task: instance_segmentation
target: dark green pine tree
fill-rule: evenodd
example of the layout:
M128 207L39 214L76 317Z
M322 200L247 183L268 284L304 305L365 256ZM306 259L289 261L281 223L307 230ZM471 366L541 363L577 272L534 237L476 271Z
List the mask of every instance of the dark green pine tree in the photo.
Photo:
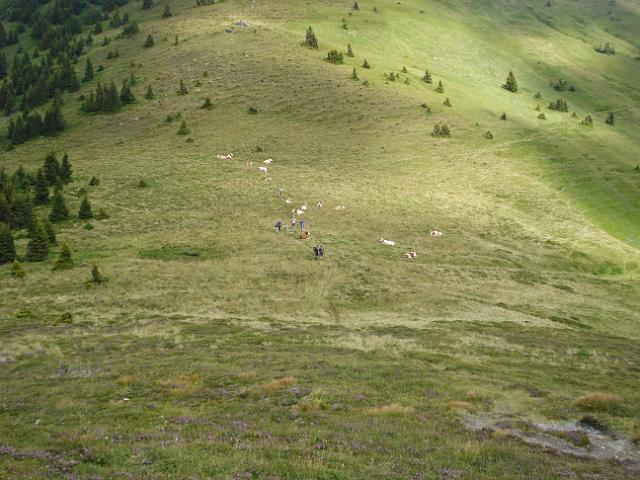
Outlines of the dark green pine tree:
M365 57L363 64L362 63L362 68L369 69L371 68L369 63L368 62L366 58Z
M518 89L517 81L513 72L514 71L510 71L507 78L505 83L503 84L503 88L508 91L515 93L519 90Z
M91 81L94 77L94 72L92 63L90 59L87 59L85 67L85 71L84 80L86 82Z
M34 188L34 204L39 205L47 204L49 201L49 186L42 169L38 169L36 174Z
M148 10L152 8L153 6L153 0L144 0L142 5L142 9L144 10Z
M436 92L440 93L444 93L445 89L442 81L440 81L439 80L438 85L435 90Z
M54 135L64 130L65 125L64 118L62 114L61 106L61 102L58 100L54 100L54 103L46 113L43 123L42 133L45 135Z
M60 164L54 152L51 152L45 157L43 169L44 176L46 181L49 186L54 186L60 176L60 172L61 168Z
M69 183L71 179L72 173L72 168L70 163L68 154L66 152L62 159L59 172L59 177L63 183Z
M46 219L44 222L44 227L45 233L47 237L48 242L53 245L57 243L57 240L55 230L50 220Z
M36 221L28 243L27 248L26 260L30 262L46 261L49 251L48 239L42 226Z
M14 195L13 200L10 205L9 214L9 218L8 218L10 226L14 229L29 229L33 224L33 208L30 196L25 193L23 194L19 193Z
M305 43L306 46L312 48L317 49L318 47L318 42L313 30L311 26L309 26L306 32Z
M69 217L69 212L61 189L56 189L53 196L51 200L51 210L49 216L50 222L57 222L67 220Z
M81 219L89 219L93 218L93 215L91 205L87 197L85 196L81 202L79 209L78 218Z
M354 57L354 52L353 52L351 44L349 42L347 50L347 55L351 57Z
M145 94L145 99L149 100L153 100L155 97L155 95L153 91L152 87L149 83L147 90Z
M185 120L183 120L181 125L177 133L179 135L187 135L192 132L189 129Z
M428 69L425 72L424 76L422 78L425 83L431 84L432 82L432 77Z
M62 244L60 250L58 258L54 265L53 270L61 270L73 268L74 264L71 254L71 252L67 244Z
M172 13L169 4L167 3L165 7L165 9L162 15L162 19L164 19L172 17Z
M16 253L14 239L10 227L5 223L0 223L0 264L3 264L13 262L16 258Z
M149 34L143 46L145 48L150 48L154 46L154 40L152 35L150 34Z
M93 32L94 35L97 35L102 33L103 32L103 28L101 22L97 21L99 22L96 22Z

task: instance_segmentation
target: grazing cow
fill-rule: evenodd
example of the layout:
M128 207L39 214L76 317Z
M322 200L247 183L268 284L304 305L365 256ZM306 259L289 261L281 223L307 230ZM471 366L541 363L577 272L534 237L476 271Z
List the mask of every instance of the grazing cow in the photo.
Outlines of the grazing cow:
M433 237L439 237L443 236L443 233L441 231L433 230L435 231L431 231L430 235Z
M345 210L345 206L344 205L340 205L333 208L337 211L343 211Z
M264 180L269 182L272 181L272 178L270 177L268 177Z
M388 240L382 238L378 241L384 245L389 246L395 246L396 244L394 241Z
M291 199L287 198L285 201L286 204L290 204L292 203Z
M266 174L268 172L267 167L263 167L261 166L259 167L258 167L260 172Z
M297 209L295 213L298 215L303 215L305 212L303 210Z
M270 164L273 162L273 159L268 159L264 161L263 160L263 164L269 165Z
M316 207L319 208L323 208L323 206L324 206L322 201L320 201L316 203Z
M408 252L403 255L406 258L411 259L415 259L417 257L417 253L415 252Z
M248 168L253 166L253 162L251 161L247 161L245 164L246 168L247 166Z
M304 204L299 208L302 210L306 211L308 207L306 203Z

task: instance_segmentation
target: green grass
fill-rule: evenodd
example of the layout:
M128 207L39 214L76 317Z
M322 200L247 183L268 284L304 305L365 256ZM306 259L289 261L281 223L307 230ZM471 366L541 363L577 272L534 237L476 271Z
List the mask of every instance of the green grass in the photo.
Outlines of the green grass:
M636 434L639 415L640 173L634 171L640 146L638 3L620 0L611 8L596 2L553 1L551 8L517 2L365 1L349 16L351 2L235 1L197 8L187 0L170 2L174 17L160 21L163 4L143 13L137 3L125 8L140 22L141 34L89 50L92 63L107 68L81 91L135 74L137 103L114 115L81 116L77 94L64 98L69 130L58 137L34 140L2 155L5 168L35 170L49 150L70 153L75 179L64 191L74 216L86 187L94 212L103 207L110 216L86 231L78 219L58 225L58 240L70 245L76 268L52 273L57 247L44 264L25 264L26 279L13 280L7 267L0 268L0 445L51 455L2 455L0 478L34 478L51 468L56 476L119 478L372 478L561 478L564 471L618 478L634 478L622 465L558 456L498 435L466 432L450 402L467 401L479 412L529 420L576 421L584 414L575 401L596 391L621 398L617 406L594 414L625 439ZM307 202L310 241L274 233L274 220L290 221L291 209ZM561 95L550 86L560 75L576 85L578 92L564 94L580 119L545 109ZM336 66L324 60L329 49L346 49L351 42L355 56ZM171 112L182 112L194 142L175 134L181 122L164 122ZM321 45L317 52L300 46L307 26L312 25ZM99 265L109 281L92 288L85 287L93 264ZM500 88L510 68L516 73L521 91L514 95ZM451 125L452 138L439 140L429 135L437 121ZM615 44L616 56L599 55L593 47L608 40ZM325 261L314 261L310 248L317 242L328 248ZM266 176L256 170L266 157L275 159ZM593 130L578 125L587 112L595 118ZM608 110L616 111L616 127L603 124ZM401 72L401 81L386 83L384 73ZM381 236L399 242L394 250L379 244ZM65 311L73 315L72 325L56 322ZM153 85L156 100L143 99L148 83ZM224 34L240 18L250 25ZM156 39L154 48L142 48L148 33ZM408 250L419 252L414 262L401 257ZM182 78L191 93L176 95ZM435 83L419 80L428 67ZM119 59L105 60L114 47L120 50ZM208 95L216 108L199 109ZM446 233L441 239L428 235L433 228ZM100 179L100 186L88 187L92 175ZM538 121L537 102L548 119ZM277 195L281 185L291 205ZM233 161L215 157L232 151ZM355 65L361 81L349 78ZM433 91L441 79L446 93ZM373 68L359 68L365 56ZM454 107L441 106L447 96Z

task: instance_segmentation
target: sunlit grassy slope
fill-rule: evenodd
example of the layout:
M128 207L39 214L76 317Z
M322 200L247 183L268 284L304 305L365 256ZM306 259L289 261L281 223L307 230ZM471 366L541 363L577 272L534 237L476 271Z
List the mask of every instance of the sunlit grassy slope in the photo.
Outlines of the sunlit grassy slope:
M39 139L2 154L9 172L21 165L33 171L48 151L70 152L75 181L64 190L74 213L85 187L96 210L103 207L111 216L87 231L79 220L60 225L59 238L71 247L77 267L68 272L51 272L52 262L26 265L27 278L17 281L1 268L0 442L19 449L43 449L80 461L75 474L143 478L413 478L559 478L563 469L613 478L634 478L623 466L555 456L507 439L465 433L446 403L482 389L479 411L516 417L574 421L582 414L572 401L593 390L611 391L623 398L623 409L601 414L623 437L631 436L638 417L640 273L640 124L640 5L634 1L532 1L362 1L354 12L349 1L234 1L199 8L191 1L172 1L173 18L161 21L162 4L143 12L138 2L126 8L140 22L141 34L89 51L93 64L106 66L96 80L118 82L135 72L138 103L113 116L82 116L77 95L66 97L65 112L70 128L56 139ZM310 242L273 232L273 221L291 219L291 209L306 203ZM6 456L0 475L24 479L57 463L50 460ZM323 60L330 48L345 50L350 42L356 55L338 67ZM84 286L92 264L98 264L110 281L91 290ZM164 122L171 112L181 112L192 131L190 143L176 133L180 122ZM312 24L321 45L317 51L300 46L307 26ZM513 95L500 87L510 69L516 73L521 90ZM558 93L549 84L561 75L575 85L578 91ZM449 123L453 137L440 140L429 135L437 122ZM546 105L564 94L571 113L549 112ZM327 248L327 259L315 262L310 247L319 241ZM593 47L608 41L616 45L616 56L599 55ZM71 311L74 324L55 325L56 316ZM256 169L266 157L275 159L266 176ZM386 82L383 73L402 71L400 81ZM189 96L176 95L180 78L189 86ZM213 98L215 110L199 109L205 96ZM153 49L141 48L148 32L156 39ZM434 85L420 81L426 67L433 73ZM152 102L142 98L149 83L157 94ZM609 110L617 114L614 128L603 123ZM293 377L281 386L259 386L282 377ZM587 113L595 118L592 129L579 124ZM394 249L379 244L381 236L398 242ZM295 390L315 392L301 403ZM114 47L122 54L118 60L105 60ZM402 259L404 251L417 251L417 260ZM396 404L389 414L369 409ZM98 187L86 186L93 175L101 179ZM428 235L434 228L445 233L440 239ZM97 458L81 457L83 445ZM537 103L548 119L538 120ZM433 91L439 79L446 93ZM349 78L355 65L360 80ZM233 152L233 161L216 158ZM63 363L71 373L56 373ZM365 57L373 68L360 68Z

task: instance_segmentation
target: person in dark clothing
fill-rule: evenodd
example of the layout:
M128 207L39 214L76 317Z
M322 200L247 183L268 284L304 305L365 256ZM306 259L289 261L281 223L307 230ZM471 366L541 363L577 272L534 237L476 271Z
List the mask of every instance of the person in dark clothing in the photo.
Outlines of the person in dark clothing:
M317 257L319 256L319 250L318 245L317 245L313 247L313 251L316 258Z
M278 232L280 232L282 227L282 222L279 220L278 219L275 223L275 227Z
M324 258L324 256L325 250L323 246L319 246L318 251L318 255L320 258Z

